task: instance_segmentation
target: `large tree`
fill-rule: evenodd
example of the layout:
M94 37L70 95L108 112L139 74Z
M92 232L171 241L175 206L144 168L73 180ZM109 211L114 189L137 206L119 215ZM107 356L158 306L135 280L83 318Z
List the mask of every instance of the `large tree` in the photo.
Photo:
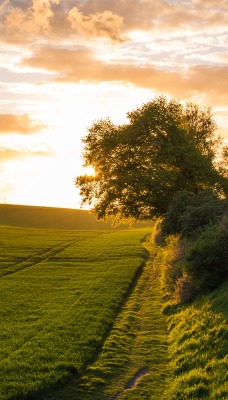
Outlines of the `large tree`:
M202 110L196 105L189 103L184 107L180 102L172 100L168 101L165 97L161 96L127 114L130 123L124 125L116 126L108 119L95 121L89 130L87 135L83 140L84 147L83 151L84 165L94 167L94 176L83 175L76 178L74 183L79 187L83 203L91 204L98 219L113 215L119 215L124 218L147 219L164 214L173 198L177 193L183 190L194 193L209 188L224 194L224 188L227 183L226 178L220 174L214 166L220 141L215 134L216 126L213 120L210 109Z

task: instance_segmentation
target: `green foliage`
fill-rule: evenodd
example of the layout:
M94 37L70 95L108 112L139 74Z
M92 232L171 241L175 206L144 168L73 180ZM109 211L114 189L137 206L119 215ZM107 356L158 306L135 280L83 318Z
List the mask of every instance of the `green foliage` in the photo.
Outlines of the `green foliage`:
M177 308L169 317L169 333L171 365L174 377L171 382L165 397L166 400L196 400L200 399L209 400L226 400L228 397L227 374L228 366L228 360L227 356L228 350L228 316L227 312L228 290L228 281L218 289L210 294L199 299L188 305Z
M149 228L113 231L61 231L7 227L1 227L0 289L1 293L0 321L1 327L0 342L0 400L37 398L40 392L65 383L80 373L96 355L109 331L141 265L145 262L147 256L141 242L150 232Z
M205 229L208 225L212 225L219 221L224 214L228 209L228 205L227 201L219 199L212 191L203 191L195 194L183 191L176 195L171 203L167 212L164 216L164 218L161 224L161 231L164 236L172 234L181 234L182 236L189 237L195 236Z
M218 286L228 275L228 218L224 216L224 219L218 224L210 227L202 233L189 249L186 260L186 270L195 284L200 288L204 290L210 290Z
M189 300L193 298L197 292L196 287L201 291L213 289L219 285L228 274L228 255L227 250L228 234L226 214L228 210L228 204L226 200L220 200L212 191L204 191L197 194L192 194L188 192L182 192L175 196L161 224L161 229L162 235L166 237L172 234L178 234L183 238L189 238L188 253L183 254L182 261L182 272L188 272L181 277L175 275L174 272L180 270L178 262L174 259L174 265L170 265L169 269L163 269L166 282L173 273L175 277L171 283L171 287L176 293L176 299L179 301L186 299L189 295ZM176 278L180 279L178 283Z
M210 110L200 110L197 106L189 104L184 108L179 101L169 101L163 97L159 97L128 114L129 123L121 126L115 126L109 119L96 121L89 130L87 135L84 139L84 151L83 155L86 166L92 166L95 172L94 176L80 176L76 178L75 183L79 188L84 203L92 204L94 213L99 219L118 214L125 218L148 219L166 213L170 203L177 193L184 190L194 193L198 191L212 188L222 191L224 181L214 167L213 163L220 143L215 136L215 127Z

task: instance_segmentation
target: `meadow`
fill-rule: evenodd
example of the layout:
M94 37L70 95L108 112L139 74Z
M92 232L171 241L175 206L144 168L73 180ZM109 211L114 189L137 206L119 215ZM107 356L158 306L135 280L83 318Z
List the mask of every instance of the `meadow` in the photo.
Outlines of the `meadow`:
M156 226L145 225L137 228L109 229L109 225L101 225L93 220L88 212L79 213L75 210L67 210L1 205L0 210L0 221L6 224L0 226L0 244L1 248L0 263L0 321L1 325L0 340L0 400L142 400L226 400L228 396L227 378L228 330L227 319L228 281L215 290L197 297L193 302L181 304L168 300L163 287L167 260L175 252L171 241L166 244L159 238ZM88 230L82 230L84 216L88 224ZM22 222L27 227L16 226ZM70 230L65 229L69 220Z
M93 230L85 231L26 228L2 225L0 229L1 254L0 261L0 283L1 301L0 316L1 326L0 339L1 343L0 358L0 400L19 399L33 399L48 389L64 384L73 376L78 376L96 356L131 288L137 274L149 255L141 243L150 232L151 228L145 228L114 230Z

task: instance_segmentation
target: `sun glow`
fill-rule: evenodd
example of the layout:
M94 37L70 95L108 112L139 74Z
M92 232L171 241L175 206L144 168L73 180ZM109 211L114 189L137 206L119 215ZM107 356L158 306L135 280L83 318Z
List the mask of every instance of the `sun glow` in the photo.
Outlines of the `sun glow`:
M109 2L109 12L101 10L105 2L82 1L78 3L79 15L75 11L74 5L64 0L40 2L38 8L31 9L32 2L4 0L0 8L0 171L0 199L11 203L56 205L64 207L78 207L78 193L74 183L74 178L85 173L94 174L91 170L85 172L82 166L82 139L95 120L110 118L115 125L128 123L126 114L159 95L193 102L216 110L216 119L222 136L228 137L227 124L227 56L226 45L227 39L226 8L212 0L212 7L203 8L200 1L191 2L191 7L186 7L187 1L163 1L162 8L149 1L130 2L131 7L124 1ZM3 125L3 118L11 120L11 125ZM18 125L12 125L12 118ZM79 19L75 24L76 13Z
M96 174L95 169L93 167L89 166L87 167L85 167L84 170L84 174L88 176L95 176Z

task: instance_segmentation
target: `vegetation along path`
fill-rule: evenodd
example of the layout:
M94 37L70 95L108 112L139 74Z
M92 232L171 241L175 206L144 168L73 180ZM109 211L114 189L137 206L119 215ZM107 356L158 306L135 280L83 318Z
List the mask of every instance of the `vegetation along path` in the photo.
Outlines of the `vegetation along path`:
M149 258L133 290L118 316L112 329L96 361L79 377L72 378L72 381L63 387L39 397L39 400L79 400L136 400L141 399L156 400L164 398L169 377L167 334L165 319L162 313L161 292L159 274L154 268L153 260L156 254L156 248L151 238L146 242L146 247L150 254Z

